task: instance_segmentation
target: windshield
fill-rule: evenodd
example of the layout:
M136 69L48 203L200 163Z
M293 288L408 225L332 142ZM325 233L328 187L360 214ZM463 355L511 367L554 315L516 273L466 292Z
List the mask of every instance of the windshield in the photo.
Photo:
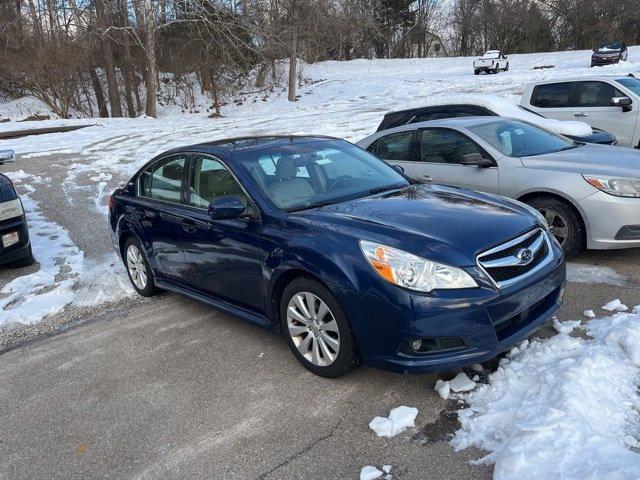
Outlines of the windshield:
M408 186L409 182L396 170L367 152L347 142L339 140L318 140L256 150L250 150L236 155L240 162L249 172L270 200L279 208L289 211L336 203L373 194L390 189Z
M470 130L504 154L511 157L521 157L545 154L565 150L576 147L576 143L535 126L524 122L511 120L500 120L493 122L469 127Z
M620 42L610 42L608 43L603 43L599 44L596 50L598 52L612 52L619 51L623 48Z
M627 78L616 79L617 82L630 90L635 94L640 96L640 80L636 78L632 77L625 77Z

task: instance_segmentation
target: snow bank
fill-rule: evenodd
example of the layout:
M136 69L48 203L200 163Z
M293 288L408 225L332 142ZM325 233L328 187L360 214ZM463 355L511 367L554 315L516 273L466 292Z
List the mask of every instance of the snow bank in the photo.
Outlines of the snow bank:
M376 417L369 423L369 427L375 432L377 436L391 438L402 432L404 429L415 426L414 421L418 414L418 409L412 407L400 406L391 410L388 417Z
M489 451L478 463L495 463L494 478L498 480L515 478L544 480L552 478L573 479L640 479L640 455L629 449L640 446L638 439L640 428L638 387L640 383L640 314L617 313L610 317L592 320L586 328L590 339L575 338L561 334L546 340L536 340L503 360L498 370L489 376L489 384L480 386L464 397L469 407L458 412L461 427L451 442L458 451L473 446Z

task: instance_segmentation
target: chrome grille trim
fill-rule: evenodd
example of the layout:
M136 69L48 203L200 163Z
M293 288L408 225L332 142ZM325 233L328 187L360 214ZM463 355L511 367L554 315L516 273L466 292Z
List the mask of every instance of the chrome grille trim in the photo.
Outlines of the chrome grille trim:
M487 276L497 288L505 288L525 279L534 274L546 266L552 261L554 257L551 239L546 231L540 228L537 228L498 246L483 252L479 254L476 258L477 265ZM503 281L496 281L486 269L491 269L509 267L525 267L534 261L536 255L545 244L547 249L546 255L536 266L520 275ZM533 253L531 261L523 262L514 255L507 255L501 258L482 261L483 258L491 255L498 254L537 235L537 237L528 248Z

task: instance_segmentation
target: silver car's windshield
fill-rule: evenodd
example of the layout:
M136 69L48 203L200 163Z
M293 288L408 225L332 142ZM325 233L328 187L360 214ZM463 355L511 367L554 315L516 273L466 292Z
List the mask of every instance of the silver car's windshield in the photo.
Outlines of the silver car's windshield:
M521 157L545 154L575 148L578 144L562 137L553 134L533 125L524 122L513 120L499 120L492 122L469 127L470 130L505 155L512 157Z
M617 82L635 93L635 94L640 95L640 80L636 78L632 77L625 77L627 78L616 79Z

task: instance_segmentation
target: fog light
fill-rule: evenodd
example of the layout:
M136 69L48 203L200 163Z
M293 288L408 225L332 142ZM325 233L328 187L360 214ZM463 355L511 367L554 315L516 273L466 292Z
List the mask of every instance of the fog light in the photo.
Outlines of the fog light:
M411 346L414 351L420 351L420 350L422 346L422 341L419 339L411 341Z
M2 243L4 248L6 248L19 242L19 235L18 231L14 231L4 235L2 235Z

